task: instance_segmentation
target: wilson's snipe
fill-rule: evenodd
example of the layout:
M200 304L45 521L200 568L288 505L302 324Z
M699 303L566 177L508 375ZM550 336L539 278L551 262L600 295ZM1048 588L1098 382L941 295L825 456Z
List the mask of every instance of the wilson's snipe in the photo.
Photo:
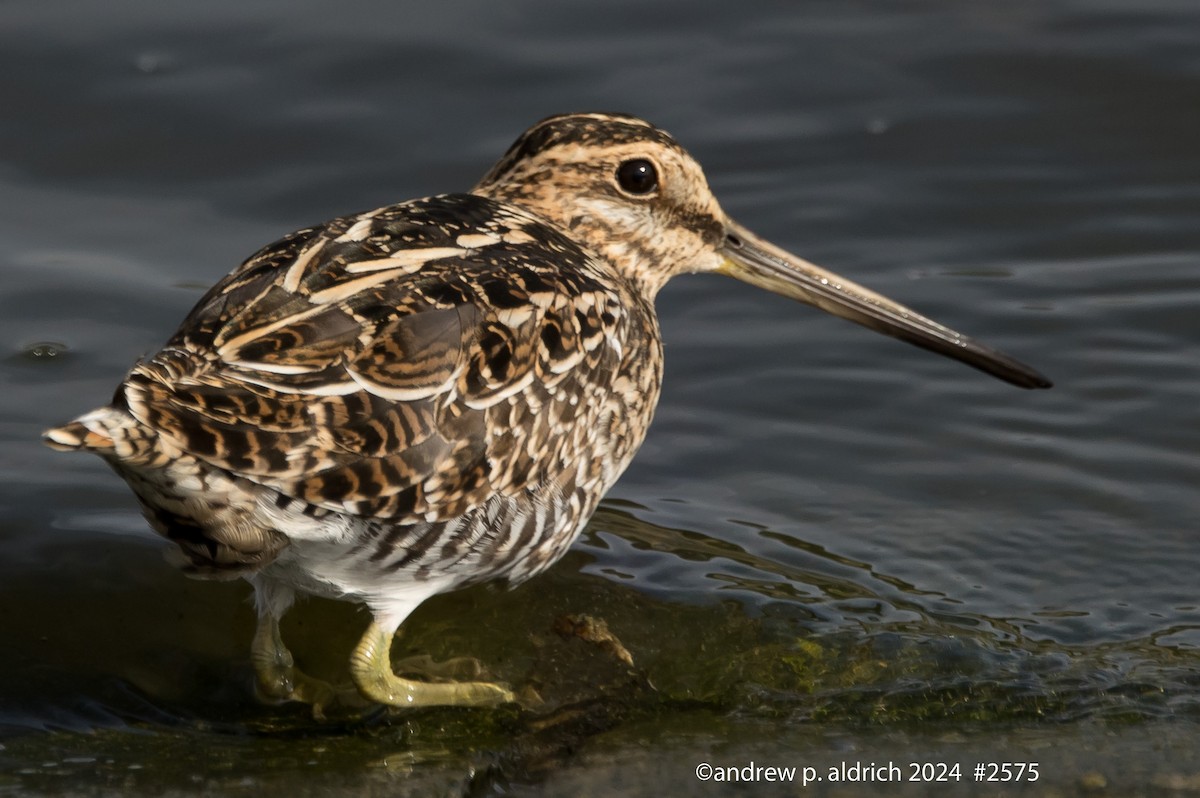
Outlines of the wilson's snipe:
M297 591L365 602L374 619L351 658L352 673L362 695L392 705L491 705L514 699L506 688L489 682L426 682L395 677L388 656L393 633L415 607L435 594L486 580L520 582L547 568L565 552L642 443L654 412L662 375L662 350L653 299L670 277L687 272L722 272L953 358L1027 389L1051 385L1040 373L897 304L776 248L728 219L711 194L698 164L669 135L632 116L575 113L546 119L528 130L471 192L414 200L302 229L259 251L205 294L164 349L132 369L110 403L44 435L54 448L91 450L106 459L133 488L152 527L178 545L184 569L202 578L246 577L255 587L259 625L252 648L259 685L269 697L323 704L332 696L327 686L297 671L277 625Z

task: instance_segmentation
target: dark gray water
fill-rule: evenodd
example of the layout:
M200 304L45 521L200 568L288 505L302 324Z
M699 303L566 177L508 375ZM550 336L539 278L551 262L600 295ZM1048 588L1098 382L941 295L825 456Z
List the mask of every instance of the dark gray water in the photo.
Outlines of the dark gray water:
M1200 545L1192 497L1200 472L1200 321L1200 9L1185 0L869 3L608 4L588 10L551 3L161 3L16 0L0 5L0 382L0 635L0 794L70 793L635 794L1183 794L1200 789ZM629 110L668 128L702 162L727 212L769 239L1036 365L1057 382L1051 392L1029 392L718 276L679 279L660 296L668 377L652 435L573 552L548 575L509 594L481 588L432 601L414 616L398 649L480 657L505 680L538 679L568 710L533 719L515 712L374 713L321 726L299 709L255 703L246 656L252 622L245 585L191 583L171 570L123 484L96 459L53 454L38 443L39 430L103 403L132 360L159 347L201 292L249 253L290 230L346 212L470 186L526 125L551 112ZM960 763L962 778L937 784L721 784L697 780L696 766L750 764L828 768L844 761ZM348 606L311 601L284 626L304 666L337 679L365 617ZM635 656L640 676L605 671L604 656L550 632L555 616L580 611L602 616ZM975 762L1040 762L1039 783L976 782Z

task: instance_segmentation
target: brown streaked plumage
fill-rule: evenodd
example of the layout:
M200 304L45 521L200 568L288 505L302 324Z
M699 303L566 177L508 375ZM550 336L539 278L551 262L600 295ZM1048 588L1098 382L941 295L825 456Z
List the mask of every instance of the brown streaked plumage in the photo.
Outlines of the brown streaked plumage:
M269 698L307 700L318 709L332 697L329 687L296 671L277 628L296 591L366 602L375 618L351 658L352 675L364 696L385 703L490 705L514 699L505 687L485 682L439 683L397 678L387 659L392 634L415 607L434 594L493 578L519 583L549 566L567 549L644 440L659 393L663 354L652 300L668 279L683 272L724 272L972 365L1022 387L1050 386L1036 371L760 240L724 216L695 161L667 134L632 116L577 114L548 118L525 133L471 192L409 201L300 230L256 253L205 294L161 352L133 367L110 404L45 434L55 448L94 450L131 484L152 527L177 544L183 569L204 578L245 577L255 586L260 625L252 648L260 687Z

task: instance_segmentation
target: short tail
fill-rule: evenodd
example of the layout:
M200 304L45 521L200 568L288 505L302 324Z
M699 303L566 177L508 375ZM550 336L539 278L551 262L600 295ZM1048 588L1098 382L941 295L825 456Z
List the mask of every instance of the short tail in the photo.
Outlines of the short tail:
M156 434L141 425L128 413L115 407L109 406L92 411L62 426L43 431L43 440L49 447L61 451L89 451L101 456L113 458L133 464L141 464L154 456Z
M47 430L42 435L44 442L51 448L61 451L91 450L99 453L112 450L115 446L113 439L106 429L89 427L83 417L65 425Z

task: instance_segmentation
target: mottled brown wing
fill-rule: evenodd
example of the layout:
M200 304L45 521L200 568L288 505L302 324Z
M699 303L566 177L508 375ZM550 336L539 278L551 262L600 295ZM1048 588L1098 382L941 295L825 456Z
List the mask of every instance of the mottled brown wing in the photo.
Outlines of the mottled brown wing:
M447 195L386 208L301 231L258 253L205 295L164 350L132 371L123 396L133 415L207 463L320 507L380 518L444 519L459 515L497 493L514 494L552 478L571 456L569 435L557 440L552 423L573 411L580 385L607 386L617 371L626 324L606 274L583 250L548 225L515 209L472 195Z

